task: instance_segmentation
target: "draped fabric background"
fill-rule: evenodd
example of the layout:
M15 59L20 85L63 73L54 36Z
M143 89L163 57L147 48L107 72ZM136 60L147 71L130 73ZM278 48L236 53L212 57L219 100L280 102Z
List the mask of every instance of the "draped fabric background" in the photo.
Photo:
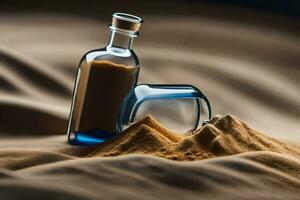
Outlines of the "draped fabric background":
M109 35L110 13L107 17L109 9L105 8L103 13L88 13L84 15L75 15L76 11L81 12L80 7L71 14L48 12L21 12L8 12L9 6L2 8L0 19L0 161L1 171L0 196L10 198L27 197L31 199L47 194L49 198L101 199L106 197L136 199L142 198L134 191L139 190L149 199L155 199L159 194L174 198L183 198L186 194L191 200L200 194L207 198L217 199L225 196L247 199L247 196L233 191L236 182L241 181L246 194L258 197L279 198L281 193L293 198L297 189L291 187L287 190L283 185L290 181L296 181L294 177L284 176L278 172L261 168L262 163L253 163L251 155L241 156L245 166L238 169L239 174L249 178L251 174L245 170L248 166L266 175L246 183L228 171L221 176L228 187L226 192L221 184L212 186L209 182L214 180L222 170L213 167L230 168L223 163L234 163L240 155L226 160L222 158L204 162L198 161L192 164L180 164L151 157L147 158L138 156L108 159L94 158L86 160L79 158L89 152L91 148L80 148L67 145L65 136L75 73L81 56L88 50L105 46ZM214 114L234 114L254 128L266 133L270 136L287 140L296 144L300 142L300 56L299 19L267 12L249 10L244 8L213 5L193 1L188 3L177 2L163 13L159 5L152 5L148 10L137 3L142 8L124 6L124 10L141 15L145 21L141 29L141 36L133 43L141 61L140 83L181 83L194 84L206 94L211 101ZM153 167L160 169L168 168L169 172L164 174L164 181L153 175ZM205 175L205 181L192 178L193 173L199 173L202 169L215 175ZM180 186L171 184L174 175L188 185ZM252 181L267 182L266 186L253 186ZM267 178L275 175L280 177L276 184ZM294 167L299 170L300 162L290 159ZM101 171L115 173L112 177L106 177ZM146 184L149 190L143 189L134 183ZM278 162L282 160L281 155L274 154ZM116 11L122 11L122 5L115 7ZM186 171L186 176L181 176L179 171ZM200 185L205 186L205 190L199 190ZM272 183L278 192L274 194ZM156 8L153 13L149 12L150 8ZM166 3L160 6L167 9ZM121 180L127 178L133 182ZM49 165L37 166L54 162ZM181 13L180 6L184 8ZM253 189L248 188L249 183ZM24 169L17 171L10 170Z
M141 30L141 37L135 40L134 47L141 58L141 70L140 83L183 83L194 84L206 93L212 102L214 113L233 113L254 127L277 137L288 139L289 137L299 140L299 121L300 117L299 92L299 36L290 32L278 31L268 27L259 27L251 25L198 17L179 16L165 17L145 16L145 22ZM28 59L33 59L34 63L39 62L37 69L27 69L23 67L14 65L4 69L2 66L1 80L6 83L2 88L8 90L10 94L20 94L4 87L12 87L23 91L27 97L38 97L33 99L40 104L49 106L49 102L59 100L59 104L50 104L52 109L59 109L61 122L67 120L74 77L80 57L88 50L105 46L109 36L108 21L100 21L83 18L50 14L36 14L32 15L1 15L1 36L0 41L3 46L17 51ZM40 127L55 132L64 133L63 124L57 129L49 124L49 127ZM6 123L7 128L17 129L20 124L16 124L13 128ZM51 80L45 80L43 76L51 74ZM33 73L30 71L42 71L48 74ZM32 120L30 116L25 120ZM41 63L44 68L40 67Z

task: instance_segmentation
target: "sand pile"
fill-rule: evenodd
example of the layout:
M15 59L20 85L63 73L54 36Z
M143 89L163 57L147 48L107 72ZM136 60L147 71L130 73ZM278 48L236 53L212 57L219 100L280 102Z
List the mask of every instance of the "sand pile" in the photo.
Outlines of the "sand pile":
M152 117L148 116L125 130L124 133L104 144L99 145L89 156L116 156L126 154L138 153L139 154L150 154L174 160L196 160L209 158L219 156L230 155L252 151L269 151L288 154L298 157L300 157L300 150L285 143L269 137L249 127L237 117L230 115L223 116L217 115L206 125L192 134L188 135L180 135L167 129Z

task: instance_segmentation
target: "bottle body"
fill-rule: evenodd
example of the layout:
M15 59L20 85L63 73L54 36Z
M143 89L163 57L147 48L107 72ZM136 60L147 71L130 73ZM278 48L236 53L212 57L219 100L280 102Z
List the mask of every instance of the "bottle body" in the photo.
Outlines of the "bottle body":
M119 47L113 45L109 45L102 49L93 50L85 54L81 60L79 65L73 93L71 108L68 127L68 140L70 144L79 145L89 145L103 142L115 135L116 131L116 122L120 107L124 98L130 89L132 89L137 83L139 71L139 61L134 51L130 48Z

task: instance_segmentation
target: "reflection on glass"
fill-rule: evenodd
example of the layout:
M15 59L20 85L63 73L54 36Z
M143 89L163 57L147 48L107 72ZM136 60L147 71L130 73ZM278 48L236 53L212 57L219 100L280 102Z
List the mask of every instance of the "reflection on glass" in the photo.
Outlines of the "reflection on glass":
M209 102L206 96L198 89L193 86L187 85L150 85L142 84L130 91L124 100L118 117L117 130L120 133L135 121L140 119L150 114L166 126L180 133L183 133L194 130L211 118L211 110Z

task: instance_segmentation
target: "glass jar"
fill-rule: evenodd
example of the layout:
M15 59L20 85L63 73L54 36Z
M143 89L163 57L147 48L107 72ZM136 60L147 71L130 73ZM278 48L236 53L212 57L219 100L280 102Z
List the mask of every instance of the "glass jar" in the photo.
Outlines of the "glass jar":
M107 46L101 49L97 49L87 52L82 58L80 62L75 83L73 94L68 126L68 143L75 145L89 145L103 142L113 137L116 133L116 123L119 110L123 100L126 95L137 83L139 71L139 60L132 48L133 39L138 36L138 31L143 19L133 15L122 13L115 13L112 18L111 33Z

